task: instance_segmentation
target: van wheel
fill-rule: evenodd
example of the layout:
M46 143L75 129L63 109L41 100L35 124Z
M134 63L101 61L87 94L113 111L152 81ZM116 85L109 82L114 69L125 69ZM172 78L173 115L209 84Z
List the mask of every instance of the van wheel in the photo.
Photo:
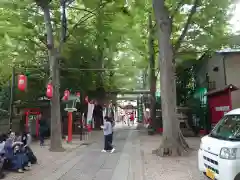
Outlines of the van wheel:
M235 176L234 180L240 180L240 173L239 173Z

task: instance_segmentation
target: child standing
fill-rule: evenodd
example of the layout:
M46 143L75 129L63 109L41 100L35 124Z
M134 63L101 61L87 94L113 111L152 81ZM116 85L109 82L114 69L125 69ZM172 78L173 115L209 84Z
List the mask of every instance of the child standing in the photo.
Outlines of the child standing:
M104 152L110 151L112 154L115 150L115 147L114 149L112 145L111 141L112 143L113 128L111 120L109 117L105 117L105 119L104 126L101 126L102 130L103 128L104 136L104 149L101 151Z

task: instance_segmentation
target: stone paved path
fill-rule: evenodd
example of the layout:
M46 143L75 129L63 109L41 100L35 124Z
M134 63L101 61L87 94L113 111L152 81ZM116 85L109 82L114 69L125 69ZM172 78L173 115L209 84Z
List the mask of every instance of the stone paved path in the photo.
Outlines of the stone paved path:
M135 127L123 127L118 125L114 135L114 144L116 147L116 152L112 154L108 153L103 153L101 152L103 141L102 133L100 131L93 142L88 146L79 146L73 150L59 156L52 160L44 163L41 167L37 166L30 172L24 174L21 178L12 176L6 180L85 180L177 180L201 180L205 179L199 173L197 169L197 160L196 151L193 151L188 157L168 158L161 158L151 154L152 150L157 147L160 142L161 138L160 136L148 136L136 130ZM189 139L190 146L194 146L196 150L199 143L199 139Z
M111 180L114 170L115 169L117 165L122 152L123 152L124 147L130 131L126 130L119 130L115 132L115 135L114 140L116 147L116 152L112 154L108 153L101 153L102 145L102 143L95 143L88 147L85 151L83 156L65 175L60 178L60 180L80 180L78 179L85 180ZM83 151L77 153L80 156L82 152Z
M67 144L64 140L63 145L63 147L67 150L64 152L51 152L47 149L49 149L49 141L46 141L46 146L42 147L40 147L38 142L32 143L31 147L35 155L37 156L38 160L38 164L34 165L33 166L31 171L26 172L23 174L16 173L12 172L6 174L5 180L20 180L31 179L29 180L35 179L35 180L47 177L48 176L59 169L64 164L65 164L75 157L76 157L76 151L80 151L85 149L87 146L81 144L85 143L93 143L99 141L100 137L102 136L102 132L100 131L96 131L91 134L91 137L88 138L84 141L80 141L78 137L75 137L75 138L71 144Z

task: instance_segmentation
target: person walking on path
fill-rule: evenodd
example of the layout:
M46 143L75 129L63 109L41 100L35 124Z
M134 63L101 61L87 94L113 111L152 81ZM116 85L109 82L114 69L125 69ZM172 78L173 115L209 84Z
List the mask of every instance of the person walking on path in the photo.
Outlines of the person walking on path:
M114 119L111 119L112 131L111 141L110 142L113 147L113 137L114 133L115 121Z
M105 117L105 121L103 126L100 127L103 129L104 137L104 149L101 151L104 152L110 151L112 154L115 150L115 148L113 148L111 141L112 143L112 136L113 128L111 120L111 118L107 117Z
M133 111L130 115L130 118L129 118L131 122L132 127L134 124L134 115Z
M40 126L39 130L39 134L40 146L44 146L44 140L47 130L47 125L45 120L43 119L42 118L39 122Z

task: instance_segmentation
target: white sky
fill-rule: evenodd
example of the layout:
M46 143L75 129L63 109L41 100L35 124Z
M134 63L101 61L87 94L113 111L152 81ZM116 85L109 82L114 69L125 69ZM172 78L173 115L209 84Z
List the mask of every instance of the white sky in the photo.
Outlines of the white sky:
M234 16L231 20L230 22L232 25L232 30L233 32L240 31L240 3L239 1L236 5L236 7L235 11Z

